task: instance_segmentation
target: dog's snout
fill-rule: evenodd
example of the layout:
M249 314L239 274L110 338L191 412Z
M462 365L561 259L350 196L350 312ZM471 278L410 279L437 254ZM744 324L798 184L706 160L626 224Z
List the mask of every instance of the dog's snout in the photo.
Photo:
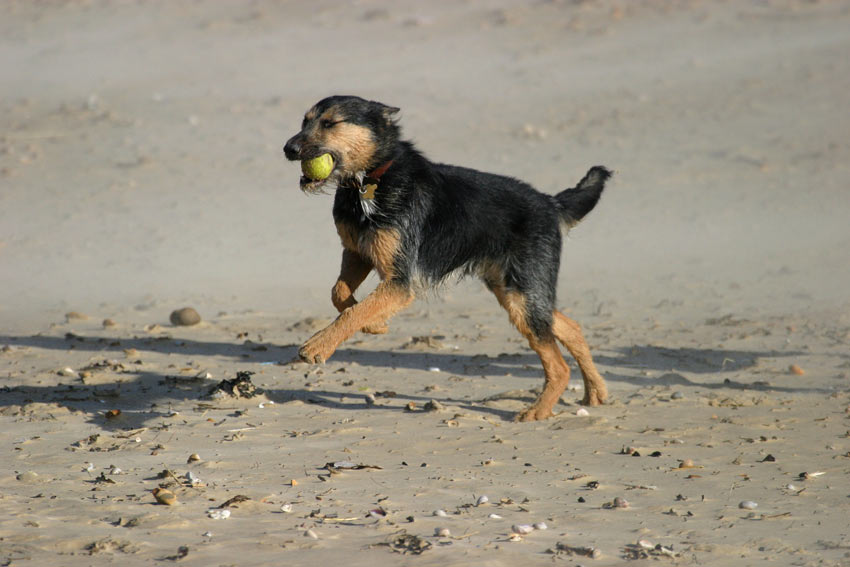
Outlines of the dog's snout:
M302 146L299 133L299 135L294 136L287 141L284 147L284 153L287 159L292 160L296 160L300 159L301 149L302 151Z

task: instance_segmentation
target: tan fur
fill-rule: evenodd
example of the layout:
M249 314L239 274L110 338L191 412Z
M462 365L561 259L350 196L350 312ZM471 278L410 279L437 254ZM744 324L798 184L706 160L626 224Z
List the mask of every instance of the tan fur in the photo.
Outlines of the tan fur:
M342 312L333 323L313 336L303 345L299 351L300 358L313 362L323 362L329 358L340 344L359 330L374 325L380 325L397 312L411 303L414 298L413 292L388 281L382 281L373 292L362 301L353 305Z
M366 170L369 166L375 153L376 145L371 132L368 128L353 123L343 122L335 125L323 133L322 145L333 150L339 155L344 173L351 174Z
M607 398L607 389L604 380L598 372L593 362L589 347L582 334L580 326L573 320L565 316L556 309L553 314L553 332L558 340L564 345L575 359L582 373L585 391L584 404L593 406L602 404Z

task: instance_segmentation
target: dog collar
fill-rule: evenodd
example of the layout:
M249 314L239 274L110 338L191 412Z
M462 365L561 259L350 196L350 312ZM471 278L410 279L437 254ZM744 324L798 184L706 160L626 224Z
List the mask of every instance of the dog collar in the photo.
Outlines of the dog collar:
M387 162L367 173L358 190L362 199L371 200L375 198L375 192L378 187L381 178L392 165L394 160L388 160Z

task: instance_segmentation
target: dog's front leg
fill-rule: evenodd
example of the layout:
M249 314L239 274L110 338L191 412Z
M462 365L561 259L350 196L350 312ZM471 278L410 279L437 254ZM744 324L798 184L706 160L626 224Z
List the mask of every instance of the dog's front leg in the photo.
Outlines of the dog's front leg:
M360 286L373 268L373 265L358 254L348 249L343 249L342 264L339 277L332 289L331 298L333 304L340 313L358 303L353 296L354 291ZM372 334L382 334L387 332L388 326L383 321L363 327L361 331Z
M410 287L393 280L387 280L379 283L375 290L360 302L345 308L333 323L310 338L299 350L299 356L307 362L316 363L323 362L329 358L340 344L360 329L384 322L397 312L411 303L414 298L414 294Z

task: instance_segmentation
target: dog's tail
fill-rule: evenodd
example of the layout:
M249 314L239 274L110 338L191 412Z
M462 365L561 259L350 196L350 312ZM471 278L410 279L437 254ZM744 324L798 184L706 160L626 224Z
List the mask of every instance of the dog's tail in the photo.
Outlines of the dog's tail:
M603 166L594 166L587 173L581 181L573 188L569 188L554 196L561 218L568 229L574 226L595 207L599 200L606 182L613 173Z

